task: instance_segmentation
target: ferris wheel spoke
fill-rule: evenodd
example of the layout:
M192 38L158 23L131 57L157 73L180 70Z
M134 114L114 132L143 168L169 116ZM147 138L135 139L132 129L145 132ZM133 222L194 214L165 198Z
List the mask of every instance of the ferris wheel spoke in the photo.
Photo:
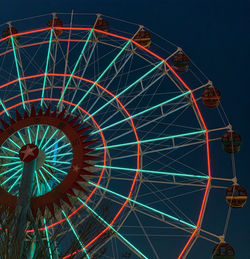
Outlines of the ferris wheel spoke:
M86 47L88 43L93 32L93 29L90 30L92 31L90 31L86 41L77 60L70 76L62 93L59 101L57 105L57 107L59 106L61 102L64 97L66 91L73 75L74 75L76 69L80 61L80 60L84 53Z
M8 140L9 141L13 144L19 149L21 149L21 147L15 142L10 138L12 137L9 137Z
M92 85L81 99L73 109L71 112L72 114L78 106L79 106L89 93L102 78L103 76L109 69L118 58L131 42L130 40L129 40L120 51L116 56L106 68L101 74L98 78Z
M52 151L46 152L46 155L53 153L54 152L62 149L66 147L69 147L72 144L68 143L64 145L57 148L56 148L53 150ZM53 144L54 145L54 144ZM45 151L46 151L46 150Z
M130 168L118 167L110 166L94 165L95 167L100 168L105 168L124 171L128 171L137 172L137 171L142 173L155 174L165 175L172 176L185 177L196 178L209 179L209 177L207 176L201 175L183 174L170 172L166 172L150 170L136 169Z
M8 170L1 173L0 172L0 176L7 174L10 172L11 172L17 169L22 166L20 163L19 165L10 169L8 169Z
M13 174L3 182L2 181L1 186L7 183L8 181L9 183L9 179L10 180L16 176L18 174L19 174L22 169L21 167L20 169L16 171L17 172ZM5 173L6 173L6 172L5 171Z
M84 121L86 121L100 111L113 101L116 100L117 100L117 98L123 94L128 90L131 88L146 77L151 73L162 65L164 61L162 61L160 62L151 69L138 79L136 80L128 86L122 91L110 100L107 102L100 108L85 119Z
M56 167L50 165L46 163L43 164L46 165L46 166L51 168L64 174L65 175L69 174L68 173Z
M40 184L39 182L37 170L35 170L35 176L37 188L38 192L37 191L38 197L41 193Z
M159 76L152 82L135 96L132 98L125 104L124 103L124 107L125 107L133 101L138 97L144 92L148 89L164 76L163 72L162 74L161 72L160 76ZM100 128L101 127L111 119L117 114L121 111L115 111L112 115L108 117L105 121L100 124ZM142 81L141 82L142 84Z
M8 190L8 192L10 192L18 182L21 178L22 176L22 174L20 174L13 184L12 184Z
M183 196L187 194L195 193L198 191L204 191L205 188L199 189L194 191L183 193L179 194L181 195L177 195L174 197L167 197L164 192L164 190L158 189L153 183L149 183L149 185L148 185L144 185L149 191L148 195L153 195L156 197L156 201L153 201L149 203L149 205L156 204L154 203L160 202L170 209L171 211L177 215L177 212L181 213L184 218L193 224L195 223L176 205L175 204L171 199L178 197ZM166 202L167 201L174 207L176 211L173 210ZM148 194L144 194L140 196L140 199L143 195L144 197ZM159 193L163 198L163 199L158 195ZM178 189L175 187L172 188L172 190L174 189ZM154 188L152 189L148 186L150 185L150 186ZM167 188L168 191L170 188Z
M5 159L19 160L20 158L19 157L7 156L0 156L0 158Z
M97 44L98 43L94 43L89 56L85 65L82 73L80 77L83 78L84 74L85 74L86 70L88 67L90 61L94 52L95 48ZM77 91L74 91L73 97L72 97L71 101L73 104L74 100L74 99L77 93ZM80 85L81 81L80 80L76 86L76 89L78 89Z
M199 131L198 131L186 133L175 135L163 137L155 138L154 139L140 140L136 142L121 143L119 144L113 145L102 147L98 147L95 149L100 150L119 147L126 146L135 145L139 143L142 144L150 142L166 140L178 138L189 136L195 135L199 135L204 133L207 131L205 130L201 130Z
M177 225L165 219L167 218L163 215L159 214L159 217L155 215L149 213L144 210L142 210L138 207L133 206L133 208L128 202L125 206L132 210L137 212L146 216L162 222L167 224L176 229L183 230L181 231L187 232L191 234L193 233L194 229L189 227L185 228L184 227L183 225ZM118 204L123 205L123 202L116 200L113 199L107 196L105 196L105 199L111 200L110 201ZM100 195L101 197L101 194Z
M45 228L46 238L48 246L49 253L50 259L53 259L51 246L50 241L49 235L47 227L46 219L44 217L44 224Z
M46 188L46 186L47 186L50 191L51 189L51 187L45 177L40 168L38 171L42 177L44 181L44 182L46 185L45 186L45 190Z
M44 96L45 86L47 77L48 67L50 54L51 50L51 46L53 33L53 28L51 28L50 31L50 36L48 49L46 63L44 76L43 85L41 97L41 101L40 104L42 107Z
M18 135L20 138L24 145L26 145L26 144L20 132L18 130L17 134L18 132Z
M115 79L121 71L125 66L130 59L133 55L133 53L130 53L127 58L123 61L121 66L115 71L115 73L107 85L105 85L105 89L109 89L108 88L110 85ZM90 114L92 109L99 100L99 98L96 99L96 100L89 109L88 111ZM83 120L85 121L92 117L95 114L102 109L98 109L100 110L93 112L95 113ZM100 95L100 97L103 96L104 92L103 91ZM101 108L103 109L107 104L107 103ZM110 101L108 102L111 102L114 98Z
M28 135L29 143L32 143L32 141L30 129L29 127L26 128Z
M56 129L47 141L41 148L43 151L45 148L57 133L58 133L59 129L57 129L57 131ZM46 148L45 152L47 150ZM54 142L53 145L55 144Z
M13 150L3 146L0 147L5 150L6 150L15 154L19 154L19 153Z
M53 143L53 144L46 148L45 151L45 152L61 141L61 140L65 138L65 135L62 136L62 137L58 139L54 142ZM54 151L55 151L55 150L54 149ZM49 152L48 151L48 153L49 153Z
M35 136L35 145L37 145L39 133L40 125L38 125L37 128Z
M20 75L20 71L18 62L16 53L16 49L13 37L11 34L10 39L11 37L11 42L14 56L16 68L18 80L19 86L21 97L22 102L24 110L25 110L25 105L23 93L23 87Z
M173 98L167 100L157 105L151 107L140 112L130 116L124 119L114 123L101 129L101 130L96 131L91 133L92 135L101 132L99 131L104 131L104 130L115 126L132 118L134 118L152 110L163 107L166 104L180 98L185 96L191 92L189 91L186 92Z
M116 231L114 227L112 226L107 222L96 212L89 206L83 201L79 198L77 199L92 213L108 227L106 229L110 228L113 231L130 247L131 247L136 254L143 257L144 259L148 259L148 257L147 257L131 243L123 236L117 231Z
M148 234L143 225L141 222L141 221L135 211L133 211L134 214L138 222L141 229L142 229L143 233L146 238L146 239L148 242L148 243L152 249L152 250L154 254L157 259L161 259L160 258L150 239Z
M72 231L79 243L82 248L82 249L84 252L87 258L90 259L89 255L88 255L87 251L84 246L79 237L79 236L76 231L75 228L74 228L72 223L69 219L63 209L62 211L61 211L64 216L66 219L69 225L72 230Z
M150 124L159 120L168 116L169 115L174 113L182 109L189 107L190 106L187 102L187 104L185 104L168 112L164 113L162 112L159 116L154 119L147 121L149 122L144 123L141 125L136 127L137 131L138 130L144 127L149 125ZM132 129L128 131L126 131L126 132L119 135L108 140L107 139L107 143L109 143L122 137L127 135L131 133L133 133L133 129Z
M49 129L51 128L47 126L47 127L44 133L42 138L38 147L40 149L45 138L47 134Z
M6 110L6 106L5 106L3 101L0 99L0 104L2 105L3 109L7 115L9 118L10 116L10 115L7 109Z
M151 211L153 211L160 214L165 216L166 217L170 219L178 222L186 226L196 229L196 226L193 225L175 217L161 211L155 209L139 202L132 199L124 196L108 189L99 185L97 185L91 182L88 183L107 192L112 194L116 196L130 201Z
M179 182L174 179L172 180L167 181L165 180L156 180L144 178L142 179L144 180L138 179L137 178L137 182L150 183L163 184L177 186L184 186L199 187L206 188L206 184L205 183L203 184L202 182L198 181L188 183L186 182ZM124 181L133 181L133 178L119 177L111 176L107 176L109 177L103 177L103 179L107 178L111 180ZM212 187L218 188L216 187L225 189L225 187L213 186Z
M59 181L57 177L56 177L52 174L43 166L41 168L48 174L57 182L59 183L62 181Z

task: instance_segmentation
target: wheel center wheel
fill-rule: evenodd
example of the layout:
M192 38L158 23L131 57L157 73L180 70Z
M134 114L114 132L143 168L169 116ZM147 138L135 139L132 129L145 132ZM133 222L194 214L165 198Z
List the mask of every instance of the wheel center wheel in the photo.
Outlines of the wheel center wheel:
M34 144L27 144L23 146L19 151L19 156L21 161L24 162L30 162L37 158L39 153L39 151L38 147Z

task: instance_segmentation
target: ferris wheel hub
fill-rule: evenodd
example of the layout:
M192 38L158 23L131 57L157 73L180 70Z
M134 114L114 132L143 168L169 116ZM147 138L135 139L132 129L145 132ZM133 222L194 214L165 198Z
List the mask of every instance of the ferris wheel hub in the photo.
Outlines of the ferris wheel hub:
M25 145L20 149L19 154L20 160L24 162L30 162L37 158L39 153L39 151L38 147L34 144L27 144Z

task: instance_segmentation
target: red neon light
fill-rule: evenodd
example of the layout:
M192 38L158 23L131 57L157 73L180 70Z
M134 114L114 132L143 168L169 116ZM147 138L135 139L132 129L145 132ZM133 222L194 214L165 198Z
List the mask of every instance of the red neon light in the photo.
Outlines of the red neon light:
M138 170L140 166L139 153L140 149L140 145L138 136L133 120L130 118L131 123L134 131L137 142L137 170L127 199L114 218L110 224L112 226L128 202L128 199L131 197L133 189L134 188L139 171ZM99 84L95 84L116 99L123 109L128 116L128 117L132 116L129 113L117 97L112 93L103 87ZM108 227L107 227L92 240L85 246L87 247L90 245L102 235L110 228ZM86 204L90 199L98 187L95 187L92 191L91 193L85 201ZM48 228L48 229L56 225L61 223L67 219L63 219L46 227ZM95 82L93 81L76 76L72 75L76 78L93 84ZM21 80L42 76L45 75L38 74L40 75L35 75L21 78ZM57 74L49 73L46 75L59 76L65 76L69 77L70 75L71 74L64 75L66 74ZM22 102L19 103L14 105L5 109L10 110L17 107L18 106L22 105ZM85 205L81 205L81 206L69 215L68 218L69 218L73 215ZM36 102L41 100L41 98L37 98L39 99L36 99L25 101L25 103ZM104 172L104 168L103 169L98 180L97 185L99 185ZM59 99L51 98L44 98L44 100L53 101L59 101ZM90 114L82 108L78 106L78 108L89 116L91 116L91 114ZM93 117L91 117L94 123L95 123L99 130L101 130L100 126L97 123ZM77 105L62 99L63 102L73 106ZM104 166L106 165L106 150L105 148L104 157ZM106 146L104 137L102 131L101 134L104 146ZM27 230L26 233L34 232L34 230ZM38 230L45 230L45 228L41 228ZM3 110L0 114L1 116L4 112Z
M197 224L196 223L197 228L193 233L186 244L178 258L179 259L181 259L182 256L185 252L188 246L197 232L200 226L208 193L211 180L210 154L209 147L209 138L207 128L204 121L199 108L195 99L192 91L165 60L159 56L148 49L147 49L134 41L126 37L120 36L112 33L106 32L96 29L93 30L107 35L125 40L131 40L131 42L150 54L160 60L164 60L164 61L167 66L176 77L183 85L184 87L190 91L191 96L194 103L200 119L204 128L206 131L206 136L207 154L208 174L209 178L206 187L205 194L203 198L202 204L199 215L198 219ZM44 31L52 29L48 27L42 29L29 31L15 34L12 35L14 36L19 36ZM54 27L54 29L73 30L90 30L93 28L73 27ZM5 40L9 38L10 36L0 39L0 42ZM8 85L9 83L5 84L0 87L1 88Z

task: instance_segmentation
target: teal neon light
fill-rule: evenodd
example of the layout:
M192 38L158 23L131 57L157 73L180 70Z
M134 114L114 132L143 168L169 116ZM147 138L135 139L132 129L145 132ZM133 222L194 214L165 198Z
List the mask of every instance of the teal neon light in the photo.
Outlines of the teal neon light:
M21 134L19 133L21 132L17 132L20 138L24 145L26 145L26 144Z
M29 127L27 128L28 134L29 142L31 145L32 142L31 135Z
M93 88L100 80L107 71L117 59L122 53L130 43L131 41L130 39L120 51L117 55L111 62L98 78L85 94L78 103L73 109L71 112L73 113L75 110L82 102L89 93Z
M10 138L7 139L19 149L21 149L21 147Z
M45 151L49 150L51 148L59 142L64 138L65 138L65 136L64 134L61 138L56 140L55 142L45 149ZM56 150L55 148L53 151Z
M3 146L0 148L2 148L10 152L17 154L19 154L19 153L11 149L7 148Z
M6 171L1 173L0 176L4 175L12 171L13 171L22 166L20 163L19 165L10 169Z
M68 143L66 144L51 151L47 152L46 151L46 155L51 153L55 153L54 152L62 149L71 145L72 144ZM57 156L58 156L58 155L57 154Z
M59 139L58 139L51 145L44 150L47 151L48 150L59 142L64 138L65 138L65 135L64 135ZM55 148L54 150L56 150Z
M67 175L67 172L64 171L56 167L50 165L46 163L43 164L51 168L64 174Z
M21 173L20 175L16 180L11 186L8 190L9 193L21 178L22 176L22 175Z
M37 127L35 141L35 145L37 145L38 138L39 132L39 130L40 126L38 125Z
M17 173L15 173L8 178L2 183L1 182L1 186L8 182L10 180L18 174L22 169L21 167L18 171L15 172Z
M76 232L68 218L64 211L62 209L62 212L66 219L72 230L72 231L76 237L78 241L83 249L87 257L88 258L90 259L85 248L79 238ZM39 169L39 171L44 179L44 180L47 185L49 190L51 191L52 189L46 179L43 175L41 171ZM48 238L47 240L49 240Z
M47 127L44 134L43 133L43 137L42 140L41 140L38 148L40 149L45 138L49 129L51 128L49 127Z
M138 171L144 173L157 174L173 176L185 177L196 178L200 178L209 179L209 176L195 175L189 174L185 174L169 172L156 171L150 170L137 169L129 168L120 167L108 166L94 165L95 167L102 168L106 168L119 170L124 171L134 171L134 172Z
M50 33L50 37L48 50L46 62L45 73L44 75L43 86L42 92L40 105L42 106L44 97L45 86L47 77L48 66L50 53L52 40L53 32L53 28L51 28Z
M145 113L155 109L164 105L168 103L184 96L190 93L190 91L188 91L184 93L175 97L165 101L157 105L153 106L138 113L130 116L126 118L112 124L99 130L92 133L90 134L92 135L104 130L110 128L119 124L128 120L132 118L134 118Z
M57 179L59 178L57 178L52 174L44 167L42 166L41 168L47 173L54 179L59 183L61 182Z
M59 130L58 128L55 132L54 130L54 132L50 137L45 144L41 149L44 150L44 149L55 135L56 135Z
M112 194L124 199L128 200L138 205L160 214L163 215L168 218L181 223L184 225L188 226L195 229L197 228L196 226L186 222L182 220L168 214L153 208L143 204L130 198L124 196L115 192L105 188L99 185L97 185L89 181L88 183L94 186Z
M72 231L77 239L82 248L85 253L85 255L86 255L88 259L90 259L90 258L84 246L76 232L73 226L67 216L65 212L64 211L63 209L62 212L68 223L72 230Z
M40 191L40 186L38 178L38 174L36 170L35 172L35 176L37 185L38 192L38 196L39 196L41 192Z
M113 231L126 243L135 251L139 254L145 259L150 259L147 257L132 244L116 230L98 214L83 201L79 198L78 199L82 204L86 206L87 209L91 212L107 226Z
M51 247L50 242L49 235L46 223L46 219L44 217L44 221L45 229L46 237L48 245L49 251L50 259L53 259Z
M13 51L15 62L17 73L19 85L21 96L23 107L25 110L25 104L23 94L22 85L20 76L19 67L17 60L16 52L15 48L14 39L13 41L13 36L11 35L10 37L11 39Z
M151 139L138 141L139 142L133 142L123 143L115 145L108 146L104 147L98 147L95 149L99 150L111 148L118 147L126 146L140 143L141 144L147 143L150 142L165 140L176 138L188 136L199 134L205 133L206 131L207 130L202 130L200 131L192 132L176 135L163 137Z
M19 157L5 156L0 156L0 158L7 159L20 160L20 158Z
M69 78L63 92L59 101L57 107L60 105L61 101L63 98L66 91L71 80L73 75L74 75L76 69L79 63L81 58L84 53L86 47L93 32L93 29L90 30L92 31L90 31L86 41L79 56L77 61Z
M41 170L39 168L39 173L40 173L44 181L48 187L49 190L51 190L51 188L49 184L43 174Z
M92 117L93 116L104 108L110 103L121 95L123 94L132 87L144 78L149 74L159 67L161 65L165 62L163 61L160 62L160 63L155 66L150 70L134 82L131 84L121 92L110 100L111 101L106 102L103 106L89 116L83 121L85 121Z
M150 124L155 122L157 120L167 116L175 112L179 111L179 110L187 107L191 105L188 103L184 105L183 105L180 107L169 112L163 114L165 115L161 116L160 116L141 125L135 128L138 130ZM119 138L123 137L131 133L132 131L133 133L133 129L131 129L127 131L116 137L109 140L109 143L113 141L118 139ZM93 132L96 133L98 132Z
M0 98L0 103L2 106L5 112L8 116L10 116L9 113L1 99Z
M21 161L17 161L17 162L6 163L4 164L0 164L0 166L9 166L12 165L10 166L17 164L21 165Z

